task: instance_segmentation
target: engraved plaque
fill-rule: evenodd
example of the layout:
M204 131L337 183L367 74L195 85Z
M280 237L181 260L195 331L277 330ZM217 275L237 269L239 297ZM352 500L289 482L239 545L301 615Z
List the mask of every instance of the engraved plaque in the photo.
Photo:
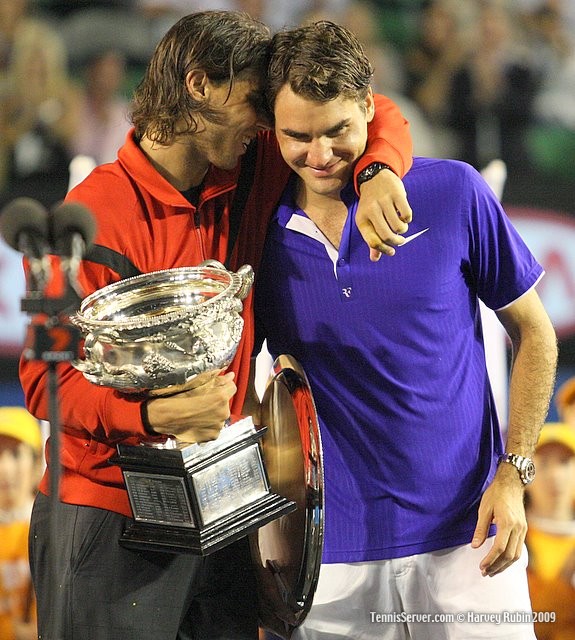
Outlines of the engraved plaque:
M203 524L208 524L249 504L269 493L269 486L264 474L262 461L257 444L253 444L234 455L219 461L194 474L193 480Z
M128 491L134 516L137 521L159 523L157 524L176 523L183 526L196 526L193 516L190 503L186 492L184 478L158 474L152 477L146 473L126 471L124 476Z

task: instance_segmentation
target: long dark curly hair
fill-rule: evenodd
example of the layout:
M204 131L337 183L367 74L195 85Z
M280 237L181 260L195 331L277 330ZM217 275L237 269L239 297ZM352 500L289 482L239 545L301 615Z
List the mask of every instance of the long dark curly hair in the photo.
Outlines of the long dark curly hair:
M192 69L201 69L206 73L211 82L218 84L228 83L231 91L234 80L242 73L256 75L264 82L271 34L268 27L244 12L224 11L206 11L191 14L182 18L169 30L158 44L146 70L145 76L134 92L131 113L131 118L138 140L145 134L151 139L161 144L170 144L179 134L196 131L197 127L196 113L208 121L219 122L218 113L207 104L193 99L186 88L186 76Z

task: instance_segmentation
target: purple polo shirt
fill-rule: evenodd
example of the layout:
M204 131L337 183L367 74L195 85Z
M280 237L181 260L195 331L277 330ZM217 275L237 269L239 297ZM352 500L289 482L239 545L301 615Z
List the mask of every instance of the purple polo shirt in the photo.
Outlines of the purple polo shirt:
M300 361L309 377L319 416L324 455L325 489L325 531L324 562L352 562L396 558L470 542L474 530L480 497L493 476L502 444L486 368L478 298L494 310L510 304L535 285L544 273L507 218L494 194L473 167L457 161L416 158L404 182L415 217L407 235L428 230L377 263L370 262L367 248L353 221L357 202L351 184L341 194L349 209L339 251L328 245L314 223L292 203L293 179L272 219L255 291L258 334L267 338L271 355L290 353Z

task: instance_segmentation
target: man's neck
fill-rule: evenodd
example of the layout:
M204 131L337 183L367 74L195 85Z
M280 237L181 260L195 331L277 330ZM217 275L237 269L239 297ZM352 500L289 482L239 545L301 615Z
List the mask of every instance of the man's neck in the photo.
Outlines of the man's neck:
M140 146L156 170L173 186L179 191L185 191L193 187L200 185L209 167L208 160L202 161L201 156L195 154L193 146L186 142L180 140L167 145L162 145L153 142L148 138L144 136L140 142Z
M339 249L342 234L348 213L347 207L338 194L326 195L318 194L313 192L307 188L303 181L299 180L296 189L296 204L315 224L328 239L332 243L335 248Z

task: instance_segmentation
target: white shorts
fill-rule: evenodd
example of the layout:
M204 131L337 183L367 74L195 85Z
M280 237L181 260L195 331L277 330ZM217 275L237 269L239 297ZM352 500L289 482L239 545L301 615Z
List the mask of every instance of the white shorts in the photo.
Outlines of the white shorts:
M478 565L488 551L489 540L481 547L475 550L468 545L391 560L345 564L330 564L322 565L312 608L301 627L294 632L291 640L471 640L488 638L504 640L535 640L531 615L531 606L526 575L527 553L525 548L520 559L503 572L493 577L482 577Z

